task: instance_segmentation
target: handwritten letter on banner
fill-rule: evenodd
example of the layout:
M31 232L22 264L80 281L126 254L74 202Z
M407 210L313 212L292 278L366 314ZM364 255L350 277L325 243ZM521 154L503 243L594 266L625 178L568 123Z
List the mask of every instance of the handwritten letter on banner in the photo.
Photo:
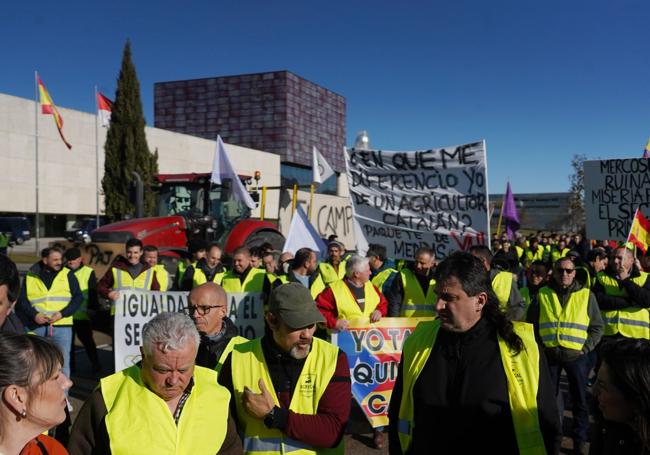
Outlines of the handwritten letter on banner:
M114 334L115 369L118 371L131 366L140 360L140 347L142 343L142 331L144 324L160 313L165 312L186 312L187 304L187 292L124 291L120 291L120 299L116 303ZM251 339L261 336L264 330L263 307L260 293L228 293L228 316L238 328L241 336Z
M346 353L349 362L352 384L352 395L361 407L373 428L382 427L388 425L388 409L400 362L403 345L420 321L428 320L432 318L384 318L378 322L371 324L366 320L351 321L347 331L334 333L331 341Z
M439 259L455 250L466 250L473 244L487 244L489 232L485 141L439 149L405 152L351 149L346 151L347 175L354 215L367 242L383 244L387 247L388 257L400 259L412 259L417 248L424 246L432 248Z
M647 217L650 216L650 159L619 159L596 161L585 161L584 168L585 202L587 237L596 240L626 240L637 208Z

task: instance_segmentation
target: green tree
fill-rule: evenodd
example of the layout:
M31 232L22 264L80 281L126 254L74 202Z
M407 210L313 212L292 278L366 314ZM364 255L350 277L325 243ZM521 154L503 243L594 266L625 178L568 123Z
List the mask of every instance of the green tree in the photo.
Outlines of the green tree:
M571 164L574 172L569 177L570 182L569 217L569 228L574 232L579 231L584 228L586 222L584 200L585 193L584 180L584 162L586 159L586 155L577 154L572 157Z
M141 176L144 186L144 216L152 216L155 208L156 194L152 191L155 175L158 171L158 154L150 152L146 141L145 124L140 94L140 87L135 68L132 61L131 45L127 39L124 49L122 63L118 79L115 100L112 110L111 121L107 134L105 145L105 172L102 183L105 198L106 214L111 220L116 221L135 214L135 205L130 201L129 194L130 183L134 179L133 170Z

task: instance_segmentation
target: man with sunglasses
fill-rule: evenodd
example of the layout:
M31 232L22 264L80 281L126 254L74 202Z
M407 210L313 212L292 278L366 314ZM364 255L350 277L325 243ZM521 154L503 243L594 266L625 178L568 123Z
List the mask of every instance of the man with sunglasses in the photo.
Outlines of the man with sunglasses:
M207 368L219 370L223 361L234 345L248 340L238 335L238 330L234 323L228 318L227 295L223 288L214 282L207 282L193 289L188 296L188 312L201 336L196 359L196 364Z
M603 333L603 323L595 296L583 282L576 278L576 268L571 258L565 257L557 260L553 269L553 277L550 283L541 289L529 308L527 317L529 322L534 323L536 335L543 345L548 363L551 379L555 386L556 394L560 391L560 375L562 370L566 371L573 408L573 436L575 453L584 453L588 435L589 421L586 386L590 363L588 354L595 349Z

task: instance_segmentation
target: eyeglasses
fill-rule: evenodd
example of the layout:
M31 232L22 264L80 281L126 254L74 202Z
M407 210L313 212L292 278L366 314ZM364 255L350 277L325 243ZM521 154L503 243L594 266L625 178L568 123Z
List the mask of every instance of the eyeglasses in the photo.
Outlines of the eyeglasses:
M559 267L554 270L560 274L567 274L569 275L574 273L575 271L575 269L565 268L561 268Z
M535 276L542 277L547 275L547 273L543 271L537 270L532 270L531 273L532 276Z
M194 306L190 305L187 309L188 313L191 315L195 312L202 316L205 315L209 314L211 309L218 308L225 308L225 306L223 305L207 306Z

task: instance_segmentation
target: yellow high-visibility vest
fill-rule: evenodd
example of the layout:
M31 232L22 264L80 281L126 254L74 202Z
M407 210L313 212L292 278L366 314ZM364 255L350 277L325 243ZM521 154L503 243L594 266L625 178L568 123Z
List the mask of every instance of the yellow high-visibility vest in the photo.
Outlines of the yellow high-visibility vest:
M343 279L334 282L330 285L335 299L338 313L338 319L352 320L362 318L369 318L372 313L380 302L380 298L373 285L370 281L366 282L364 286L364 309L362 311L350 289Z
M194 266L193 282L192 287L194 288L199 286L207 282L207 277L201 268ZM226 271L222 272L216 273L211 281L217 284L221 285Z
M338 266L338 270L337 272L330 263L326 262L321 262L319 265L320 273L322 277L324 284L328 285L335 281L345 278L346 263L348 262L346 260L342 260Z
M74 313L73 318L75 320L89 320L88 311L88 303L89 281L90 277L93 272L92 268L85 265L81 265L74 273L78 281L80 289L83 295L83 301L79 309Z
M169 275L163 264L158 264L153 267L156 277L159 284L160 291L167 291L169 286Z
M400 316L405 317L431 317L436 316L435 306L437 301L437 297L435 290L436 280L431 277L425 296L423 289L414 273L409 268L403 268L400 272L403 285L404 295L401 309Z
M246 386L255 393L260 393L258 381L262 379L273 398L275 405L279 407L279 401L265 361L260 338L248 342L236 345L232 351L231 363L232 367L233 399L236 405L238 422L243 430L243 439L244 453L254 455L273 455L277 454L308 455L314 454L343 455L344 451L343 437L336 448L316 448L291 438L277 429L270 429L265 426L262 419L253 418L243 409L242 396ZM335 372L339 349L329 343L313 337L311 350L306 359L290 402L289 410L299 414L316 415L319 402Z
M601 311L602 318L605 325L604 336L611 336L617 334L630 338L645 339L650 339L650 314L649 309L633 306L619 310ZM617 281L603 272L597 273L597 280L601 283L605 290L606 294L616 296L627 296L627 292L623 289L619 288ZM640 276L631 279L637 286L643 287L648 279L648 273L641 272Z
M32 272L28 272L26 276L26 290L27 298L32 307L38 312L49 316L64 309L70 302L72 296L68 279L68 274L73 272L64 266L56 275L49 290L38 275ZM68 316L57 321L52 325L73 325L73 316Z
M243 282L241 282L239 276L232 271L226 272L222 279L221 284L225 291L234 293L241 292L261 292L263 291L266 274L265 270L255 268L251 268Z
M397 270L393 268L386 268L373 277L371 281L382 293L384 292L383 285L390 277L393 273L397 273Z
M140 273L135 279L130 275L128 271L120 269L116 267L112 267L112 271L114 282L114 289L118 291L123 290L151 290L154 274L155 273L153 268L148 268ZM111 315L115 315L115 305L111 305Z
M197 366L194 367L194 385L188 399L185 403L177 426L165 401L145 386L142 380L140 367L134 366L101 379L101 391L107 411L105 422L110 442L111 454L116 455L180 454L213 455L219 451L225 439L227 431L230 394L227 389L217 383L217 375L215 371Z
M588 288L583 288L570 294L568 302L563 308L556 293L550 287L546 286L540 289L537 297L540 309L539 318L539 330L542 341L546 347L562 347L581 351L588 336L588 329L590 320L588 310L590 292Z
M496 274L492 280L492 287L499 301L499 305L501 309L505 309L507 307L511 291L513 284L514 275L509 272L501 271Z
M518 355L513 355L505 342L498 336L498 342L502 364L507 380L508 393L514 429L520 454L527 455L545 455L546 451L539 423L537 408L537 392L539 384L539 353L532 324L520 322L513 322L514 331L523 340L524 348ZM414 386L429 357L435 343L440 326L440 320L420 322L404 345L402 356L403 370L403 387L399 413L398 431L402 452L406 453L411 446L413 431L416 424L414 420L415 403L413 395Z

